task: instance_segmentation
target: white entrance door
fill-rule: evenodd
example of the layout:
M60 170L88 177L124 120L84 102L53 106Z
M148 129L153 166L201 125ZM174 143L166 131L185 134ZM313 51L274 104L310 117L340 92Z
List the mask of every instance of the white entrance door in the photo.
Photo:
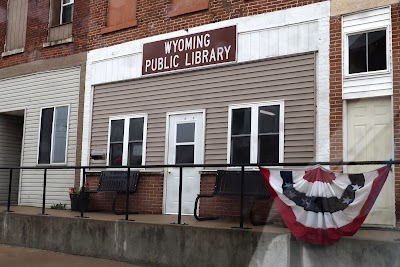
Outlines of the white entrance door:
M388 160L393 158L393 139L391 101L390 97L384 98L374 98L348 101L348 113L347 138L348 142L347 149L347 161L361 161ZM395 222L394 176L391 172L374 206L364 224L393 226ZM352 173L357 172L365 172L381 167L368 165L369 166L349 166L348 171Z
M193 113L177 114L169 115L169 126L167 164L203 164L204 150L204 112L195 112ZM183 167L182 200L182 214L186 215L193 214L194 204L196 198L200 191L200 172L203 168ZM169 168L166 174L166 187L165 210L165 214L177 214L179 201L179 168Z

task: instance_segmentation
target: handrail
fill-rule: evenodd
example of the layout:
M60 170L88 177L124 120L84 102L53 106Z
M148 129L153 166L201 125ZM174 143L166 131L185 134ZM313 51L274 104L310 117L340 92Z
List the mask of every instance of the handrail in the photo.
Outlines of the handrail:
M178 216L177 224L182 224L181 220L182 214L182 193L183 169L196 167L205 168L215 168L240 167L241 175L240 213L240 224L239 228L244 228L243 223L243 207L244 195L243 188L245 167L259 167L262 165L256 164L161 164L159 165L136 165L114 166L44 166L6 166L0 167L0 170L9 170L9 180L7 212L12 212L10 209L11 201L13 170L43 170L43 188L42 211L42 215L46 215L45 211L46 195L46 182L48 173L46 172L49 170L82 170L83 176L82 193L85 193L85 182L86 174L88 169L108 169L106 168L120 169L127 172L127 194L125 206L125 220L129 220L128 214L129 202L129 186L130 172L132 168L140 169L173 168L179 168L179 193ZM268 167L295 167L321 165L330 166L346 166L363 165L393 165L400 164L400 160L388 160L386 161L359 161L337 162L301 162L279 163L267 163ZM83 201L81 202L81 213L79 217L84 218L84 214Z

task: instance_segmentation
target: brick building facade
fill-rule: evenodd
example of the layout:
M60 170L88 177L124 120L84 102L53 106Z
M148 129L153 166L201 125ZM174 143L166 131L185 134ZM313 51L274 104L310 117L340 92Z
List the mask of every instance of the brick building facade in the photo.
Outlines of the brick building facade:
M388 125L393 131L393 137L389 137L389 141L393 139L394 146L390 145L390 150L394 152L389 156L398 160L399 154L399 69L399 5L397 1L387 1L372 3L357 1L351 4L344 1L332 1L332 16L330 22L330 64L331 68L330 75L330 161L370 160L388 160L387 156L372 155L367 153L364 158L350 156L351 146L349 139L350 118L349 103L355 103L365 101L374 101L374 99L391 98L393 109L386 114L391 117ZM347 21L360 19L366 16L374 13L385 12L382 10L389 10L387 32L387 50L389 56L386 71L392 75L389 79L389 93L377 92L374 96L368 94L377 87L373 81L370 81L370 89L359 89L362 93L357 95L353 89L347 84L353 79L353 88L362 88L362 76L356 81L348 73L348 67L347 40L348 36L353 36L359 32L360 33L385 29L386 25L371 26L361 29L354 28L350 29L350 26L346 26ZM395 210L397 221L399 220L400 197L399 192L400 178L395 168L394 177L394 181L387 180L387 186L394 187L393 194L394 198L389 197L386 201L390 203L395 202ZM380 19L377 18L363 23L372 25ZM359 140L364 140L360 131L359 136ZM380 78L378 73L375 79L375 81ZM363 77L368 78L368 74ZM370 109L375 109L371 105Z

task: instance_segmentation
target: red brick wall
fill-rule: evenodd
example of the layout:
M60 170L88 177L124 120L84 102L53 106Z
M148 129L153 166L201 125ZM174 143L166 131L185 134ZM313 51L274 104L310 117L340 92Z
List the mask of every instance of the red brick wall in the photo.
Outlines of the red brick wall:
M138 212L141 214L162 214L163 194L163 182L164 178L163 174L145 174L141 173L137 190L137 192L130 196L129 205L129 210ZM90 206L91 209L101 211L112 211L112 207L113 197L115 193L111 192L99 192L91 195ZM93 191L97 190L99 179L99 174L87 174L87 181L89 184L89 190ZM117 211L125 211L125 205L126 195L121 194L118 198L116 208L117 206Z
M74 39L72 43L43 48L43 43L47 42L50 0L38 0L34 1L28 1L28 15L25 52L5 57L0 57L0 68L21 64L38 60L61 57L87 51L87 39L89 15L89 5L91 1L75 1L74 6L74 13L73 30L72 34ZM7 0L0 0L0 43L3 48L5 41L7 24L6 18L7 10Z
M199 204L199 216L217 216L223 218L236 218L240 216L240 197L216 196L211 198L201 198ZM271 199L267 200L257 200L255 206L254 212L256 220L269 222L267 223L283 224L283 221ZM201 194L213 194L216 176L215 174L203 174L201 177L201 183L200 188ZM249 216L253 198L245 198L244 205L244 220L248 222L249 220Z
M331 140L330 149L330 153L331 161L342 161L343 150L342 119L343 121L342 111L343 107L342 102L342 55L341 16L331 17L330 26L330 66L331 70L330 75L330 136ZM400 25L400 21L399 17L400 9L400 4L394 4L392 7L392 43L394 83L393 82L394 90L393 94L394 104L394 131L395 153L395 158L400 160L400 149L395 149L400 147ZM397 166L395 178L395 187L396 215L398 222L400 219L400 173Z
M400 160L400 95L400 16L400 4L392 5L392 48L393 52L392 56L393 60L393 94L394 104L393 102L394 110L394 131L395 153L395 159ZM396 209L396 213L397 221L400 221L400 170L399 166L396 166L395 189Z
M343 132L342 124L343 116L342 112L343 108L342 99L342 43L341 20L341 16L334 17L331 17L330 24L330 100L330 161L343 161L343 137L342 130ZM340 171L342 167L336 167L336 170Z
M209 9L207 10L175 17L168 17L168 13L171 9L171 0L152 1L148 0L138 1L137 10L137 14L138 26L107 34L101 35L100 30L106 27L107 15L107 0L91 0L92 7L89 25L89 41L88 48L92 49L109 46L116 44L147 37L207 24L239 17L248 16L290 8L325 1L323 0L271 0L267 1L263 0L242 1L214 0L210 0Z

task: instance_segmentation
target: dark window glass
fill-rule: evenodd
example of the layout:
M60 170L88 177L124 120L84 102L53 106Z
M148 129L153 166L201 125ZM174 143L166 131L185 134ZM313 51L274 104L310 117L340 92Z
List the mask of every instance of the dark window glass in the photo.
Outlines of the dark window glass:
M259 164L276 163L280 162L279 161L279 134L274 134L272 135L260 135L259 137L258 144L259 148L258 161Z
M61 23L63 24L67 23L72 22L73 16L73 4L72 4L61 7L63 8L62 15L62 19Z
M383 30L381 31L369 32L367 36L368 38L368 71L371 71L384 70L387 68L386 55L386 32L387 31Z
M133 118L131 119L130 120L129 141L142 141L143 139L143 134L144 118Z
M120 119L122 120L112 120L111 123L110 144L110 152L109 165L112 166L122 166L123 147L124 125L124 119Z
M53 153L53 157L52 159L53 163L64 163L65 161L66 148L67 134L68 112L68 108L69 107L66 106L62 107L57 107L55 110L55 118L53 138L53 146L54 144Z
M38 164L50 164L51 148L52 133L53 121L53 116L54 108L48 108L42 110L41 124L40 133L39 154Z
M194 145L179 145L177 146L176 147L176 163L174 164L179 164L194 163Z
M132 143L129 143L129 148L128 146L129 153L128 158L129 156L128 163L128 164L132 166L135 165L142 165L142 151L143 147L142 146L142 142L136 142Z
M243 136L241 137L232 137L231 142L231 164L246 164L250 163L250 136Z
M111 123L111 133L110 142L123 142L124 128L124 120L122 119L120 120L112 120Z
M142 163L142 158L143 140L143 136L144 118L134 118L130 119L129 135L128 154L128 164L131 165L141 165Z
M367 70L367 57L366 38L366 34L365 33L361 34L352 35L348 37L349 47L349 73L351 74L355 73L366 72Z
M195 123L184 123L182 124L177 124L177 134L176 141L177 143L190 142L194 142L195 132Z
M279 123L280 107L281 106L277 105L275 106L271 106L259 107L259 112L258 116L259 120L258 119L259 125L259 133L275 133L279 132Z
M232 129L231 134L234 135L246 134L250 134L251 130L251 108L243 108L239 109L233 109L232 112Z
M122 160L123 144L121 143L113 143L115 144L110 144L110 166L122 166Z

